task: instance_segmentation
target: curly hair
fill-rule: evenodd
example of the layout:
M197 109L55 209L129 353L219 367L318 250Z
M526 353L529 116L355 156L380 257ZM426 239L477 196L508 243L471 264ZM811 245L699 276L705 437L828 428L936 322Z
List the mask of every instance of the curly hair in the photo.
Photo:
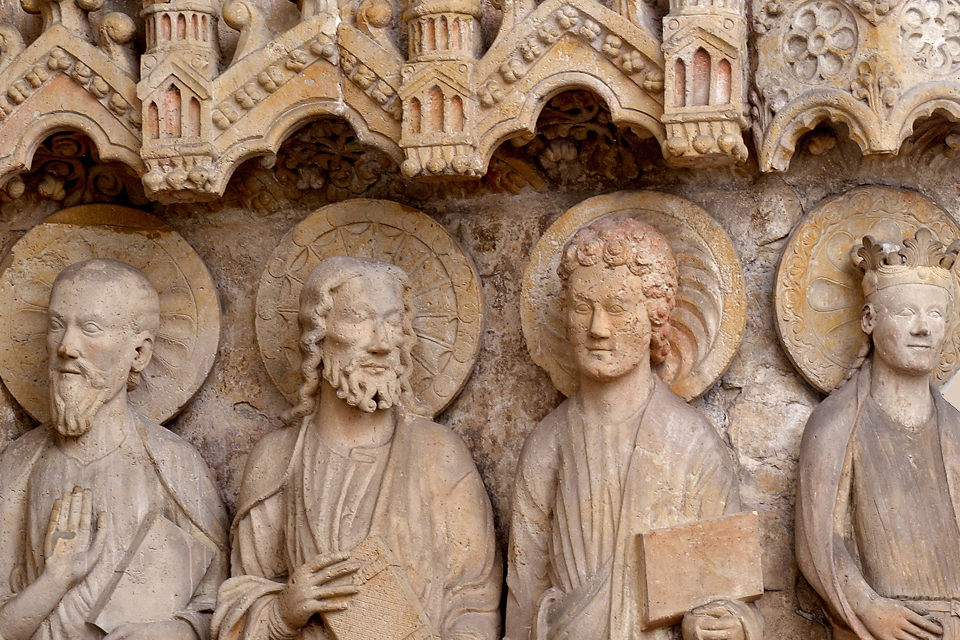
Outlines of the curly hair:
M409 277L401 268L383 261L345 256L334 256L322 260L310 273L301 292L298 318L301 331L299 346L302 356L300 371L301 383L298 388L298 404L283 414L282 418L288 424L295 424L315 412L319 394L323 356L322 344L326 333L326 319L333 305L333 296L341 286L350 280L380 271L384 271L394 278L401 289L404 306L403 323L404 340L401 347L400 360L403 371L400 377L401 399L404 404L410 405L412 401L410 377L412 369L412 351L417 339L413 324L416 313Z
M670 353L673 328L669 319L675 303L678 284L677 265L666 238L650 225L626 216L599 218L577 232L564 247L558 270L564 289L568 287L570 275L578 268L602 263L610 269L625 265L632 274L641 278L644 300L651 323L651 361L661 363Z

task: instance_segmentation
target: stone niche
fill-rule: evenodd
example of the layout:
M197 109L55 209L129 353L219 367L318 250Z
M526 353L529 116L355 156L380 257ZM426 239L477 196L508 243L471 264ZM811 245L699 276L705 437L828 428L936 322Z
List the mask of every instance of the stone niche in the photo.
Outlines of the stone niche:
M25 0L0 6L0 242L4 254L51 214L76 205L119 204L152 214L178 233L208 268L220 309L219 344L209 373L183 408L164 425L191 443L210 467L233 517L246 459L258 440L281 427L280 415L292 405L260 355L257 300L262 275L285 235L321 206L361 198L384 200L421 211L459 244L474 266L482 301L476 365L434 419L462 436L474 457L492 504L499 547L506 553L516 467L525 437L564 397L530 353L521 322L523 276L539 240L559 217L588 198L623 191L657 192L696 205L727 233L742 266L746 325L728 368L690 405L707 417L733 451L743 506L759 512L764 594L758 601L768 639L827 640L831 630L818 597L799 572L794 552L794 515L800 443L807 417L825 396L820 377L784 347L778 266L791 237L824 203L856 189L882 220L890 195L930 203L949 220L960 218L960 134L956 94L957 35L934 42L928 23L957 32L956 3L802 1L722 2L534 1L470 2L290 2L162 3ZM0 388L0 449L39 424L6 386Z

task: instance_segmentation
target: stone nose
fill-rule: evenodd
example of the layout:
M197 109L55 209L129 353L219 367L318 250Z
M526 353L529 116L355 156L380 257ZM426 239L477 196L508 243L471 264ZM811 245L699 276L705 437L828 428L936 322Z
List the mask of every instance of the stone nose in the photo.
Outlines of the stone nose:
M608 338L611 334L609 324L609 319L605 310L599 304L595 304L593 308L589 330L591 336L597 338Z

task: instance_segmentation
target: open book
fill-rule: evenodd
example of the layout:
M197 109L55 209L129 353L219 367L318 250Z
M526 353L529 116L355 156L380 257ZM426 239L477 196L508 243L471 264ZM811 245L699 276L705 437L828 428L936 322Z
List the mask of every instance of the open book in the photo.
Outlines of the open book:
M121 624L154 622L172 619L174 614L186 608L215 557L217 552L159 513L151 513L142 523L124 558L92 609L87 620L108 634Z
M691 524L652 531L638 536L640 567L641 610L646 630L678 623L685 613L697 607L720 599L750 601L758 599L763 593L758 512L745 512Z
M361 568L351 576L353 583L360 586L360 591L351 597L347 610L321 614L324 624L336 640L439 640L439 636L432 627L423 610L418 598L412 589L403 570L382 538L371 535L353 550L352 559L360 562Z

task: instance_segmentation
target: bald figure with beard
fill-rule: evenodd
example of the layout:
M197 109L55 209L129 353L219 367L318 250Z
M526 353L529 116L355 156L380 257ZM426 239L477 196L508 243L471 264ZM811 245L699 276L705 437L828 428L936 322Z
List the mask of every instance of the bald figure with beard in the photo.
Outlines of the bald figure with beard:
M32 430L10 445L0 457L0 638L7 640L41 640L206 639L218 586L227 575L226 513L210 472L195 450L179 437L132 411L127 394L140 383L141 373L151 359L154 339L160 328L160 297L143 272L118 261L98 259L70 265L59 274L51 290L47 329L52 423ZM163 622L122 624L108 634L87 621L146 518L157 512L208 546L220 550L186 607ZM189 568L169 567L170 577Z
M338 256L321 261L304 284L299 315L302 353L300 403L286 416L289 426L268 435L251 452L244 474L237 515L231 531L233 577L221 586L212 634L219 640L324 640L332 635L318 614L344 609L361 589L351 580L360 565L351 558L352 551L370 535L381 538L396 557L434 632L444 640L495 640L498 636L502 572L496 551L491 506L478 472L464 443L449 429L405 411L412 401L409 380L414 342L412 293L405 272L389 263ZM392 620L369 619L369 626L389 625Z

